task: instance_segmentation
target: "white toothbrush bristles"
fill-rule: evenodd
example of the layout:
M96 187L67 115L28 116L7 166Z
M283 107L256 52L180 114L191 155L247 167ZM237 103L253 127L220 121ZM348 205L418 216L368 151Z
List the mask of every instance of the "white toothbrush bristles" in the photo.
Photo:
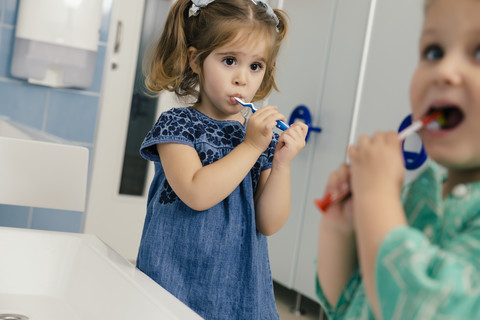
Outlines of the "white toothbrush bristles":
M441 124L437 121L433 121L429 123L425 126L426 129L431 130L440 130L442 128Z

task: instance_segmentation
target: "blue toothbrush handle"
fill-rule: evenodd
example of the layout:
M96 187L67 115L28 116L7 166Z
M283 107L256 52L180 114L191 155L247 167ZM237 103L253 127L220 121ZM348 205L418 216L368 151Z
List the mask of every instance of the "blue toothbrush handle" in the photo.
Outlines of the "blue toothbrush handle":
M255 113L257 110L255 106L251 103L247 103L236 97L234 99L240 104L245 107L249 107L251 109L252 113ZM285 131L286 130L289 128L289 125L283 121L277 121L277 123L276 127L280 129Z
M277 123L276 127L284 131L288 129L289 127L289 125L283 121L277 121Z

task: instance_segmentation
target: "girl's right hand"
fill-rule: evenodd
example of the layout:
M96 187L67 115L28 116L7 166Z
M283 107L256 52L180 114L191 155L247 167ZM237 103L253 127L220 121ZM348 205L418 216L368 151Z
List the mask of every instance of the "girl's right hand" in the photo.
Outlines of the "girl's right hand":
M346 234L352 233L354 229L353 220L353 209L351 196L347 196L342 200L330 204L322 216L322 223L329 227ZM344 163L336 170L331 173L326 186L325 193L338 194L347 194L350 190L350 169L348 165Z
M260 108L254 113L249 117L247 125L245 138L244 142L250 144L261 152L265 151L271 142L274 127L276 126L276 121L279 120L285 121L286 120L285 116L279 113L276 106L265 106Z

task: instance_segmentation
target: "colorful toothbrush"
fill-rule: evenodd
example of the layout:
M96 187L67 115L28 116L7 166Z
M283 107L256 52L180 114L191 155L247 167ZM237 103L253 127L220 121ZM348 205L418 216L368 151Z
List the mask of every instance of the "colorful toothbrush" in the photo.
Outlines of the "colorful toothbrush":
M437 111L419 120L415 121L410 125L399 133L398 138L402 141L415 132L428 125L437 125L439 129L440 128L445 124L445 120L440 111ZM434 122L432 121L437 120Z
M446 122L440 111L430 114L419 120L415 121L410 125L399 133L398 137L400 141L404 140L409 136L427 125L431 126L436 125L436 127L441 128ZM322 212L326 212L327 208L332 204L338 202L352 195L349 189L341 192L335 193L328 193L321 199L315 199L314 202L318 209L322 211Z
M245 107L249 107L252 111L252 113L256 112L257 110L257 108L251 103L247 103L236 97L233 98L240 104ZM279 120L277 123L276 127L282 130L287 130L289 127L290 126L283 121Z

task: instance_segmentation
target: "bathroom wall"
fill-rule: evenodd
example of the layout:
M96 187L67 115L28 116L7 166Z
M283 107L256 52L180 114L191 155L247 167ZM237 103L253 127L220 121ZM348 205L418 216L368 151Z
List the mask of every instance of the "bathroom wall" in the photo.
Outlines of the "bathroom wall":
M20 0L0 0L0 115L9 117L11 120L25 124L40 130L60 137L69 141L73 144L78 144L89 148L91 153L94 147L96 125L101 92L102 76L105 59L106 46L111 9L113 0L103 0L102 21L101 30L99 39L94 81L91 87L86 89L63 89L46 87L30 84L24 80L15 78L11 75L10 70L14 42L18 5ZM67 211L4 205L0 204L0 226L5 226L36 229L75 232L81 232L84 212Z

